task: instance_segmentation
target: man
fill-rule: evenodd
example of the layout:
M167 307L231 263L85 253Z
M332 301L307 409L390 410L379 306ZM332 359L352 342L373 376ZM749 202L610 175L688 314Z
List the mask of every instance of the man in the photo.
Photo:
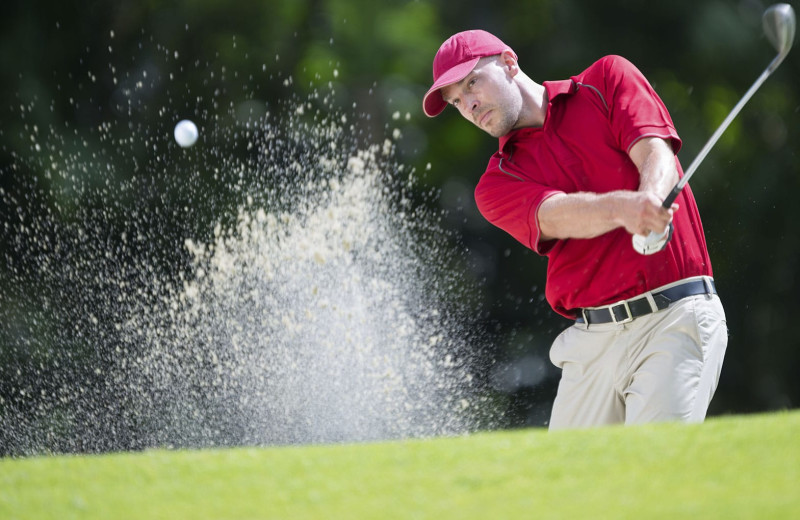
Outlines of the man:
M629 62L618 56L606 56L570 80L535 83L520 69L515 52L495 36L483 31L464 31L444 41L433 61L434 82L423 101L425 113L432 118L450 104L471 122L499 140L499 150L492 157L475 190L476 204L484 217L548 260L546 296L554 310L576 322L558 336L549 352L552 362L563 370L549 425L552 429L673 420L692 422L703 421L718 381L727 341L726 318L715 288L701 222L691 190L687 186L669 210L661 203L683 173L676 155L681 143L665 106L642 74ZM663 233L672 224L675 234L653 255L641 255L632 246L631 234Z

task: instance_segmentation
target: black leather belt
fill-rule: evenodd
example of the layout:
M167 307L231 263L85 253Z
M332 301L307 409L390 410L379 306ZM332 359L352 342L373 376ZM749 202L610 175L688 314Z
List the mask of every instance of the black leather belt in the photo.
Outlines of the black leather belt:
M714 282L709 278L703 279L690 281L661 291L652 293L653 302L657 308L653 308L647 296L641 296L596 309L579 309L580 316L575 320L579 323L596 324L609 323L613 322L618 324L627 323L638 317L652 313L667 308L670 304L686 297L703 294L717 294Z

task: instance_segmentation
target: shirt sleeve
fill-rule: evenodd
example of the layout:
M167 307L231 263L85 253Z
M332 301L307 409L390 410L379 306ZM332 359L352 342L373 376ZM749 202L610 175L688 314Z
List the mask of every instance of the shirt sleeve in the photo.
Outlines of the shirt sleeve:
M481 178L475 190L476 205L483 216L491 223L507 232L526 247L541 255L546 254L555 241L542 242L538 219L538 208L548 197L562 192L537 183L516 174L516 166L495 154L490 161L486 171Z
M670 115L663 102L645 77L631 62L619 56L608 56L603 59L602 71L604 75L605 97L608 101L609 117L612 130L617 137L621 149L630 152L631 147L639 140L646 137L658 137L671 141L674 153L677 154L682 144Z

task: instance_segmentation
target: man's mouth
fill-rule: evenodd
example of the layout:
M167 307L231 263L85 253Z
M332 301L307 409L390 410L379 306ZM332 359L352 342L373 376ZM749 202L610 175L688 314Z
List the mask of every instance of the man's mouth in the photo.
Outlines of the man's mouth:
M486 122L487 120L488 122L488 117L491 112L491 110L487 110L487 111L480 115L478 120L479 126L484 126Z

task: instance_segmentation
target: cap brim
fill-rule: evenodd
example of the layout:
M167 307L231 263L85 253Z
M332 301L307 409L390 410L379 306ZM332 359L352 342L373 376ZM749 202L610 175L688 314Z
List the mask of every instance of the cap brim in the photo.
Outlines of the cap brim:
M429 117L434 117L442 112L445 108L447 104L442 97L440 90L444 87L458 82L465 78L474 68L480 60L480 56L452 67L439 77L430 88L424 97L423 102L423 107L425 114Z

